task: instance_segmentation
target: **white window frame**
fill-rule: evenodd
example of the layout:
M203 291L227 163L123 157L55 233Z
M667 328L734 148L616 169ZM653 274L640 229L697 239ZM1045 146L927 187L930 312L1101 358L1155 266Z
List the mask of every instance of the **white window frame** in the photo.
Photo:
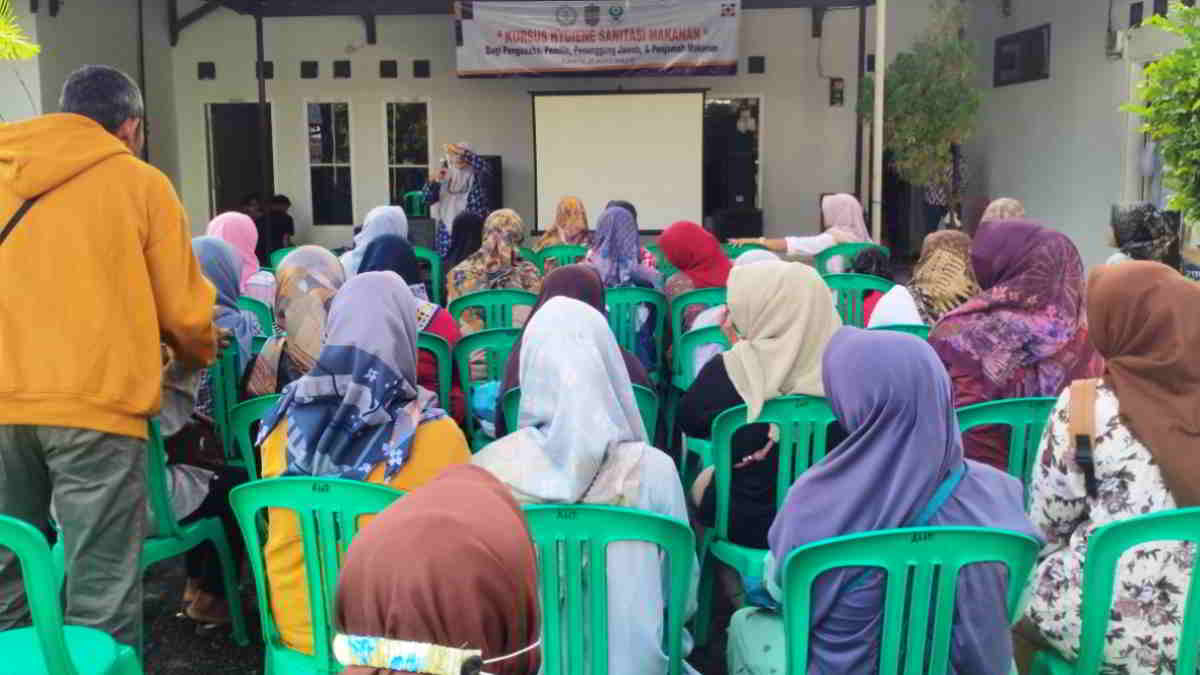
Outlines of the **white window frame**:
M403 97L387 99L383 102L381 110L381 121L385 146L384 163L388 184L389 200L391 196L391 169L396 168L425 168L427 175L435 164L434 158L435 154L433 140L436 136L434 132L432 99L427 97ZM388 109L391 104L415 104L417 103L424 104L426 108L427 122L427 161L426 165L414 164L392 164L390 160L391 148L391 130L388 123Z
M354 179L357 173L354 164L356 154L355 145L354 104L351 100L320 99L304 99L302 119L307 165L305 181L309 207L312 213L313 227L353 227L358 214L357 201L357 193ZM350 157L348 162L313 163L310 146L311 141L309 115L309 105L328 104L332 105L343 104L347 105L347 129ZM312 182L312 168L348 168L352 178L350 182L351 212L352 223L338 223L316 224L315 219L316 209L313 201Z

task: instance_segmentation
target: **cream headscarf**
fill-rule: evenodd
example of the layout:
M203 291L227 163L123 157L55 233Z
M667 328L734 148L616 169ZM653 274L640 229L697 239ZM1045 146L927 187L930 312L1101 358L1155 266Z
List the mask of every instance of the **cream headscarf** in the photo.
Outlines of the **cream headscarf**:
M783 395L798 394L823 397L825 393L822 381L822 357L829 340L842 325L831 292L814 269L801 263L761 262L751 265L735 267L729 277L727 297L730 317L741 338L723 357L728 374L738 393L748 403L748 421L756 420L766 401Z

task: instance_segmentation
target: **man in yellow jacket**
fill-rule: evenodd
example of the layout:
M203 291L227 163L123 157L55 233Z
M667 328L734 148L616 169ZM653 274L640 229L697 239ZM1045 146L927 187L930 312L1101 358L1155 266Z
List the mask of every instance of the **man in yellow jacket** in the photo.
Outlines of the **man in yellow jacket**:
M140 647L142 604L140 549L149 528L145 484L147 421L160 410L162 341L169 345L183 364L198 369L215 359L217 338L213 322L215 293L193 257L185 213L167 177L137 157L144 143L143 100L137 85L119 70L89 65L72 74L63 88L60 113L0 126L0 513L47 528L52 496L64 540L67 570L66 623L103 629L125 644ZM15 558L0 551L0 631L29 620Z

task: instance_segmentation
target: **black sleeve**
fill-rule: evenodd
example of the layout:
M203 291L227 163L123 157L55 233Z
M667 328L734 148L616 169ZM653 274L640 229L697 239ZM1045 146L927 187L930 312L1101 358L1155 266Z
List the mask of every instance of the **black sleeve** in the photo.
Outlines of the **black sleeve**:
M677 418L684 433L691 437L706 439L711 438L711 424L726 409L745 404L729 377L722 358L711 358L700 371L689 390L684 394L679 404ZM764 424L746 426L735 432L733 440L733 452L735 459L764 447L768 439L768 426Z
M294 218L289 215L284 215L283 219L282 226L276 236L282 239L282 235L288 235L295 236L295 231Z

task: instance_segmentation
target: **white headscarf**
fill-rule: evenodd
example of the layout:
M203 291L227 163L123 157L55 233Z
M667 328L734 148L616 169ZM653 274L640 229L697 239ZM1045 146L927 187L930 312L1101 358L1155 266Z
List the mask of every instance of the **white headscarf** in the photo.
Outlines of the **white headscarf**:
M347 280L357 274L367 247L373 241L380 236L387 234L394 234L408 240L409 227L407 217L403 209L397 206L380 206L371 210L366 217L362 230L354 238L354 248L341 256Z
M727 294L730 317L741 339L722 355L731 381L748 407L748 421L756 420L766 401L783 395L798 394L823 397L822 357L829 340L842 325L831 292L816 271L805 264L780 262L760 263L735 267L730 274Z
M474 188L475 174L473 166L458 167L457 162L449 161L447 171L447 178L442 184L437 202L431 208L431 215L435 221L444 225L446 229L452 233L454 221L458 215L467 209L470 192ZM457 143L458 147L464 151L471 151L468 143Z
M574 299L559 295L546 302L525 326L520 355L521 404L518 430L484 448L472 461L488 469L512 489L515 497L522 502L627 504L636 499L640 463L647 446L647 436L625 363L607 321L595 308Z

